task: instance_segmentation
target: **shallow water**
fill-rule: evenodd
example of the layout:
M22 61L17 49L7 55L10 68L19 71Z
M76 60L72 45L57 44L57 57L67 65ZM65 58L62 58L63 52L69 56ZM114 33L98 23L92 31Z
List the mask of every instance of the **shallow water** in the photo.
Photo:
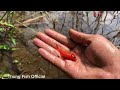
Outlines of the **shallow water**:
M13 52L12 56L14 60L17 60L22 64L18 65L17 65L19 70L22 71L22 74L27 74L25 75L34 74L45 75L46 77L44 78L50 78L48 79L56 78L60 78L58 79L65 78L70 78L70 77L66 75L66 74L44 59L39 55L37 51L37 47L34 45L32 41L38 31L43 32L46 28L50 28L66 36L70 36L68 34L68 30L71 28L76 29L74 30L80 31L86 33L92 33L97 34L95 33L101 34L102 30L103 26L104 28L104 33L102 33L102 35L109 39L111 42L113 39L113 38L117 33L106 35L111 31L111 27L114 27L112 26L117 27L114 25L112 25L108 27L104 27L107 25L103 25L101 23L97 31L93 29L97 26L96 25L95 23L94 26L90 26L87 22L85 17L81 12L73 11L75 12L63 11L57 11L43 12L45 11L33 12L25 11L21 18L17 18L18 20L23 19L28 19L42 15L45 16L36 22L29 23L26 25L30 28L23 27L19 27L20 31L17 38L17 46L19 49ZM119 38L117 38L114 44L119 46L120 40ZM91 13L89 19L91 20L89 21L91 25L91 23L95 18L91 16ZM113 32L115 29L113 28ZM108 16L107 20L109 18ZM107 24L107 22L105 23Z

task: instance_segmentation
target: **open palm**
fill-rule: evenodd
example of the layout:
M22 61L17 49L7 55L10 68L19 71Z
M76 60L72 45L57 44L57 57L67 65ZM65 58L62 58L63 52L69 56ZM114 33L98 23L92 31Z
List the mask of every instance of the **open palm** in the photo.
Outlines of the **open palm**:
M38 37L33 40L35 45L36 45L40 48L38 50L41 55L47 60L48 60L52 63L60 68L64 71L68 73L71 76L75 78L111 78L112 76L111 72L109 72L109 68L107 68L106 63L111 64L111 62L106 60L104 54L104 53L108 52L107 53L110 51L108 50L106 51L103 49L110 46L114 48L114 46L110 43L106 39L99 36L94 35L90 35L81 33L78 33L78 32L74 30L70 30L70 32L69 33L71 38L67 38L67 37L52 30L48 29L46 31L45 29L45 34L38 32L37 36ZM63 60L61 57L60 53L55 49L56 45L57 44L58 44L60 48L65 50L68 51L74 52L76 56L77 60L75 61L67 60ZM101 40L107 41L105 44L104 42L102 46L98 43L102 41ZM105 46L107 42L108 43L110 44L107 46ZM100 55L101 51L105 52L102 54L101 53ZM101 55L103 55L104 57L101 57ZM109 53L110 55L111 53L111 52ZM103 67L105 68L102 68Z

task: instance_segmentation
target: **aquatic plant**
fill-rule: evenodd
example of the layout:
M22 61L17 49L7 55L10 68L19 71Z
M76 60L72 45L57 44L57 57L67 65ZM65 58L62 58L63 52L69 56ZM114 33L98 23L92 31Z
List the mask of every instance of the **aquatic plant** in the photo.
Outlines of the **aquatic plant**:
M16 28L11 24L6 22L0 22L0 49L3 50L15 50L15 48L13 48L16 44L16 40L14 35L15 33Z

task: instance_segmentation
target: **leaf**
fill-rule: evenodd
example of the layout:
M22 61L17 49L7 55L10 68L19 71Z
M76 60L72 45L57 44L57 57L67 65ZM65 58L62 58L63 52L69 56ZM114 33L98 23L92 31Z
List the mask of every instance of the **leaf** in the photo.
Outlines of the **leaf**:
M4 73L2 77L5 78L9 78L10 74L6 73L5 75Z
M16 39L12 38L11 39L14 45L16 45Z
M14 50L13 51L17 49L18 48L13 48L10 50Z
M7 49L7 46L5 45L4 44L3 49Z
M4 28L0 28L0 31L4 31Z
M6 46L4 45L0 45L0 49L6 49Z
M10 48L6 45L0 45L0 49L9 50Z
M17 50L21 48L16 48L14 47L10 50L14 50L12 51Z
M3 25L16 29L17 28L13 25L7 22L4 22L0 21L0 24Z

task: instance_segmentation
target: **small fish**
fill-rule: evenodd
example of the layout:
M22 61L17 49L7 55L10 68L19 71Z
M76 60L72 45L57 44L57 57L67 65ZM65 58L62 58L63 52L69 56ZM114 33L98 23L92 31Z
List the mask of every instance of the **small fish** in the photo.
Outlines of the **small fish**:
M56 48L55 48L58 52L59 50L60 55L65 59L70 59L68 60L76 61L77 60L75 54L71 52L60 49L56 43Z

